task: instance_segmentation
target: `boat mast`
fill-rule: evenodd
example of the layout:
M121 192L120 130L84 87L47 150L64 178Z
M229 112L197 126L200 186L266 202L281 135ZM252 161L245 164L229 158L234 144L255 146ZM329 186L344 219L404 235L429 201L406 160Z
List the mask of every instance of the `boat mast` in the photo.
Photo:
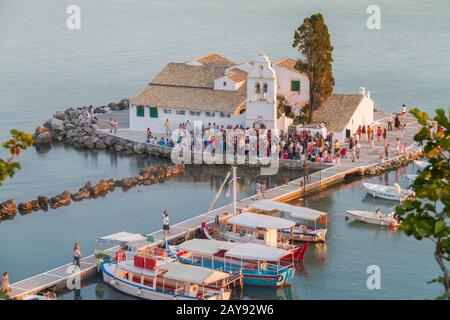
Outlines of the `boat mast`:
M232 166L232 172L233 190L233 213L234 215L237 214L237 168L236 166Z

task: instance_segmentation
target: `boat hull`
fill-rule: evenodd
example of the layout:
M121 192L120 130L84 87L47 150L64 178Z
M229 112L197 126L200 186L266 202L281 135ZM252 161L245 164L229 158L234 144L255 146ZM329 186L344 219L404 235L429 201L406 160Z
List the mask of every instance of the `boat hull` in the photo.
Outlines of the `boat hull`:
M110 264L102 264L101 267L104 282L112 287L117 290L128 295L133 296L137 298L149 300L200 300L200 298L183 295L173 294L156 290L150 287L143 285L138 284L132 281L126 280L115 276L113 272ZM224 299L229 299L229 292L226 297L224 295Z
M397 193L393 187L386 186L384 189L374 187L374 185L367 183L363 183L363 190L368 194L374 197L394 201L400 201L406 197L411 193L407 191L400 192L402 193Z
M383 226L391 226L392 223L396 223L395 219L390 215L383 215L385 216L381 218L375 217L374 213L363 211L347 211L352 217L360 221L365 223Z
M177 260L183 263L196 266L218 270L219 269L225 272L229 272L238 275L242 275L244 285L259 286L276 287L280 287L289 285L295 273L295 269L289 268L282 270L277 273L272 275L262 274L257 271L253 269L241 269L235 266L230 268L226 267L221 261L217 260L213 263L209 260L203 260L203 263L198 263L188 259L183 258L179 255L176 255Z

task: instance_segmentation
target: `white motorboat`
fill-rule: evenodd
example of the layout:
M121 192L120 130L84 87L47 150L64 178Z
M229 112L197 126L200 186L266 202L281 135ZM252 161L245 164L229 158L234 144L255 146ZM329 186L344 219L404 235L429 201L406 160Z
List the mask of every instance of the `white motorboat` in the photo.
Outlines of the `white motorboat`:
M411 190L402 189L397 183L393 186L389 186L377 184L367 183L363 183L362 186L364 191L374 197L390 200L396 201L400 201L413 193L413 191Z
M414 160L414 164L420 171L425 169L426 168L430 165L431 165L430 162L422 160Z
M353 217L358 220L366 223L384 226L390 226L393 222L396 226L398 223L394 217L394 212L388 213L389 214L384 214L380 212L359 211L357 210L348 210L347 212Z
M229 300L232 292L229 288L230 283L238 280L238 276L232 276L231 274L215 270L184 264L166 259L161 261L151 257L143 257L135 256L133 260L128 260L111 263L102 263L101 266L104 281L117 290L122 292L139 298L153 300Z

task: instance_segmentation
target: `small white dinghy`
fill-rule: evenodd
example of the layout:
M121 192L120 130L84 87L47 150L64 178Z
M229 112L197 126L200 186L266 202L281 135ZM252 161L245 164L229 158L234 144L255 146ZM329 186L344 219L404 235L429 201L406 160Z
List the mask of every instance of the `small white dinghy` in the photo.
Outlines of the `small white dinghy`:
M401 201L406 197L412 194L412 190L402 189L397 183L393 186L389 186L377 184L367 183L362 184L363 189L366 193L379 198L396 201Z
M366 223L384 226L390 226L393 222L396 226L398 223L394 218L394 212L393 212L386 214L374 212L365 211L351 210L346 211L353 217L358 220Z
M430 162L421 160L414 160L414 164L418 169L419 170L423 170L429 166L430 164L431 166Z

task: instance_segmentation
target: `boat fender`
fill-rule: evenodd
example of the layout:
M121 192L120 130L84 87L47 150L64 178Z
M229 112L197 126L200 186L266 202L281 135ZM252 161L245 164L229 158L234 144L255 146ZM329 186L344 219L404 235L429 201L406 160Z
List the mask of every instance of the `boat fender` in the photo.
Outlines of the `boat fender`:
M278 282L282 282L284 279L283 275L279 274L281 275L278 275L277 280Z
M345 216L345 221L348 221L349 219L349 217L347 216Z
M315 234L312 238L313 241L318 241L318 236L316 235Z
M384 226L384 220L381 221L381 226Z
M110 283L112 285L110 286L115 286L117 282L115 279L111 279Z
M362 216L361 219L361 221L364 221L365 220L365 216Z
M138 296L141 296L142 294L142 288L138 288L137 293Z

